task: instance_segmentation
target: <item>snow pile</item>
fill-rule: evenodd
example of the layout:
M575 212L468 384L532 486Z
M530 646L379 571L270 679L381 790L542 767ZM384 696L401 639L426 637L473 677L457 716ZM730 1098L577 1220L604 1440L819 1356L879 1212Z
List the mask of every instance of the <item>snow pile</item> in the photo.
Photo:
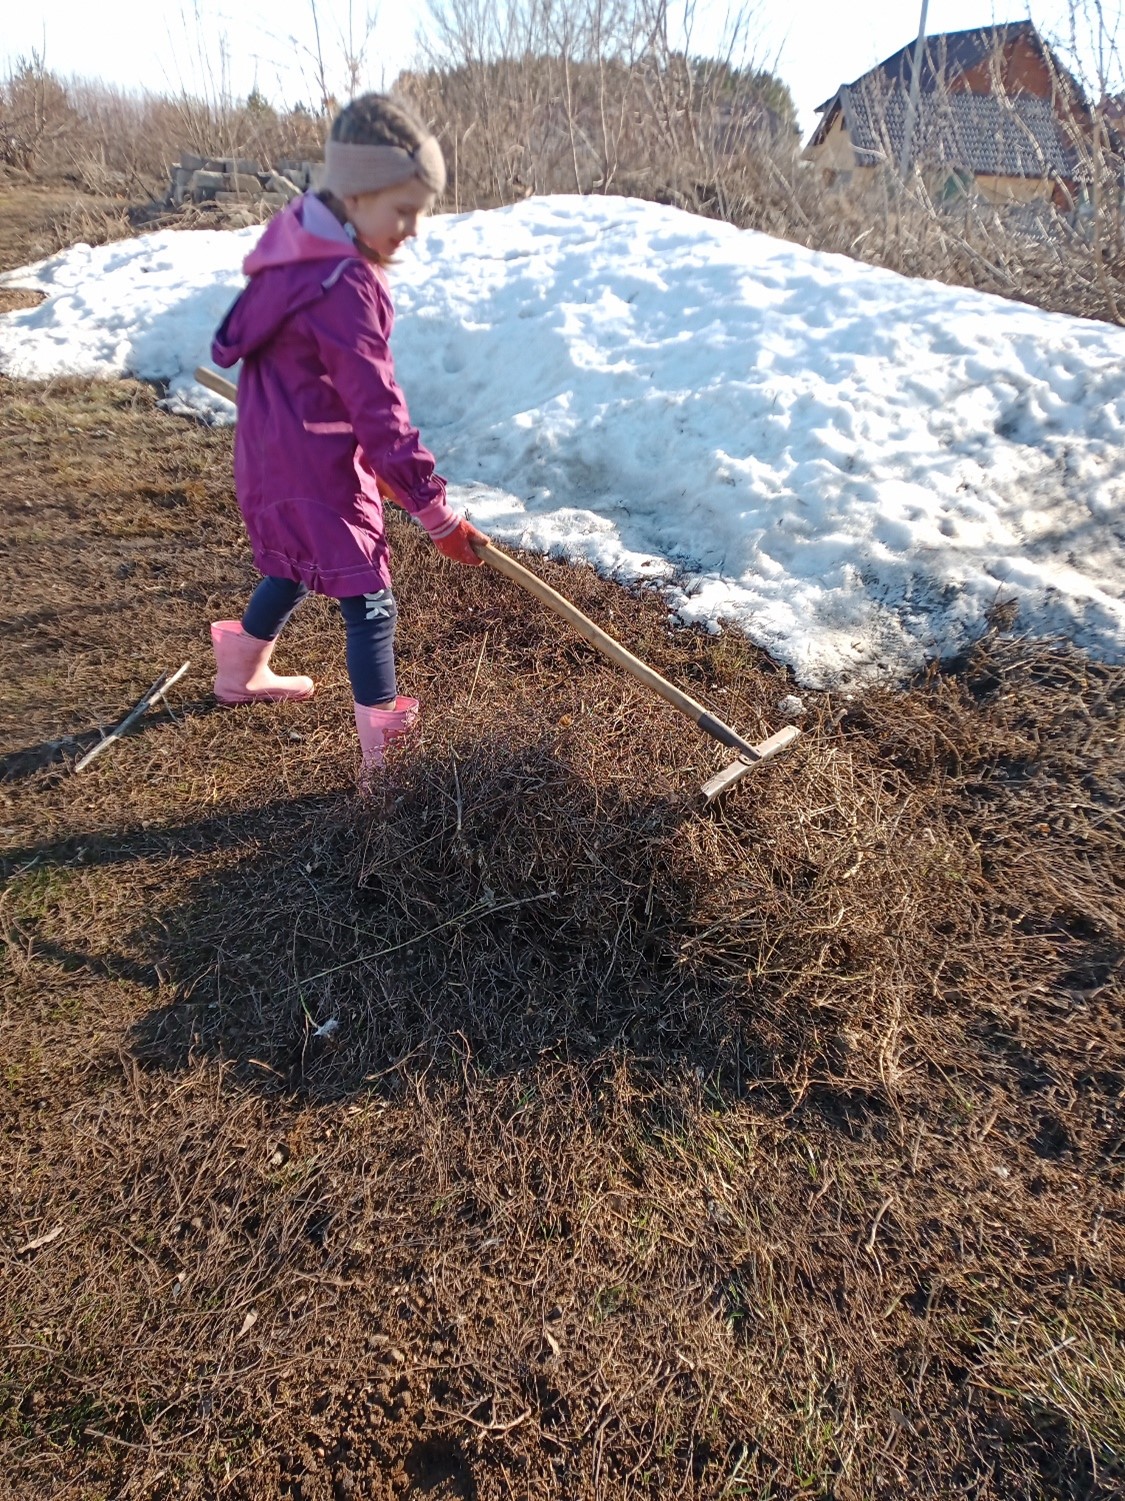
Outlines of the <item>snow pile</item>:
M1023 628L1064 633L1101 655L1119 656L1125 643L1125 532L1119 500L1125 480L1125 332L862 266L666 208L629 200L553 197L502 210L436 218L393 274L397 301L396 361L416 421L474 520L498 539L585 559L622 577L660 580L680 618L712 627L732 619L812 686L904 671L972 639L994 602L1017 599ZM5 280L47 292L43 306L0 319L0 368L19 377L132 374L171 382L171 405L229 420L231 409L192 382L194 365L207 361L210 334L241 284L239 266L257 231L161 234L96 249L81 246Z

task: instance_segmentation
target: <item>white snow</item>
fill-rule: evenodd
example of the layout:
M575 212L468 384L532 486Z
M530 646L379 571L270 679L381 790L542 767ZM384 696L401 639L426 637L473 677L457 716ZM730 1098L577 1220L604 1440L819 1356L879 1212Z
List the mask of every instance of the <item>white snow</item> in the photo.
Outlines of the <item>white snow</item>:
M1065 634L1097 654L1119 658L1124 647L1125 331L875 269L652 204L618 199L551 197L500 210L435 218L393 274L398 315L394 353L412 413L461 506L496 539L557 552L626 578L659 581L679 618L712 628L733 620L812 687L907 671L974 638L996 601L1018 600L1022 629ZM230 407L195 384L190 371L207 360L211 333L242 283L239 267L258 231L163 233L95 249L80 246L1 280L46 291L44 305L0 318L0 368L14 377L127 374L169 382L171 407L231 421Z

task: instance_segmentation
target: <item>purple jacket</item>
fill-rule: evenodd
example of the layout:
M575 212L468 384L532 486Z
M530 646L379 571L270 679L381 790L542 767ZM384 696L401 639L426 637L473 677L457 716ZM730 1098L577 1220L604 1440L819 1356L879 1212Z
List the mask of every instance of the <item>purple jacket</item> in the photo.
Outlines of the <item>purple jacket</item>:
M313 195L305 195L275 217L243 265L250 282L228 312L212 343L213 360L224 368L242 360L234 459L236 491L259 571L304 583L312 590L339 598L377 591L390 586L389 554L376 475L430 533L446 531L453 518L432 456L420 442L395 377L389 345L394 312L383 274L362 258L333 214Z

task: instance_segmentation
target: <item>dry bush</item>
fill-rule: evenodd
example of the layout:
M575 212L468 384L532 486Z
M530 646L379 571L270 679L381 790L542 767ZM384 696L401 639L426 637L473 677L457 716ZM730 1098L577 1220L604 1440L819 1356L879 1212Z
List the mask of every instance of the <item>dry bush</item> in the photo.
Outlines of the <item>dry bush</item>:
M490 206L542 192L638 192L651 197L675 188L676 182L710 181L745 149L761 149L763 142L795 144L795 112L786 86L750 61L745 17L736 22L723 58L698 60L672 42L667 9L648 0L572 0L552 5L539 0L509 0L496 7L473 0L449 0L432 6L433 39L429 69L401 76L398 87L438 125L451 169L449 196L454 207Z
M1125 258L1112 245L1104 223L1096 244L1091 223L1045 204L1032 208L1003 208L972 197L952 205L936 203L920 178L905 188L888 172L864 196L826 187L800 164L764 159L749 165L743 177L727 177L721 198L705 190L697 196L698 209L707 211L709 195L724 218L827 252L839 253L904 274L971 288L1075 316L1118 321L1125 298Z
M300 107L278 111L256 93L240 104L229 97L161 96L144 91L132 92L98 82L59 79L36 59L21 65L0 88L0 157L43 183L68 182L89 193L143 200L154 192L163 198L172 166L184 150L206 155L250 157L269 163L278 159L320 154L325 128L325 119Z
M56 149L73 128L74 116L65 88L55 76L46 70L40 57L33 53L31 57L19 59L8 77L0 87L0 163L27 172L37 167L46 154Z

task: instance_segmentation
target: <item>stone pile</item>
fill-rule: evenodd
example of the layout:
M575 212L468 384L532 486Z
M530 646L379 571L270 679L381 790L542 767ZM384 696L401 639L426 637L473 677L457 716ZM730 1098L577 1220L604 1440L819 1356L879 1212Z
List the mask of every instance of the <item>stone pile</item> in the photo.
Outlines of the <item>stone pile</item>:
M252 205L278 209L309 188L316 162L279 161L275 167L264 166L255 160L229 157L207 158L183 151L173 171L167 202L170 207L178 208L186 204Z

